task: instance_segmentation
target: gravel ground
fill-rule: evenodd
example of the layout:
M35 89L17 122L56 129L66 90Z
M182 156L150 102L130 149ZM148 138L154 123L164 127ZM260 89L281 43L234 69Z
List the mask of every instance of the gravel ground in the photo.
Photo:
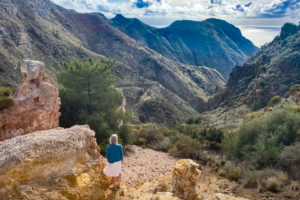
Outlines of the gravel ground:
M150 149L144 149L140 147L136 146L132 146L130 151L126 151L124 155L124 163L122 167L122 182L123 182L131 186L137 186L139 182L145 182L154 180L157 177L161 175L165 175L169 174L172 170L174 165L179 159L169 156L167 153L155 151Z

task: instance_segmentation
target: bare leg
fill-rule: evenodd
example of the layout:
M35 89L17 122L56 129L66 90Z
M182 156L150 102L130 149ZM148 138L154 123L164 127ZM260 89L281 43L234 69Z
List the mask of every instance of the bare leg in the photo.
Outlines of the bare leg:
M112 179L114 187L116 187L117 179L117 177L112 177Z
M121 172L118 177L118 184L120 187L121 181Z

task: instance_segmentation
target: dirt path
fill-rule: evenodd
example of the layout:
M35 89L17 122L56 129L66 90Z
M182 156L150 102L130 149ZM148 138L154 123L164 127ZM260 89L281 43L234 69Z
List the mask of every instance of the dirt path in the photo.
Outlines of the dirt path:
M140 147L136 146L132 146L131 151L126 151L124 158L124 163L122 167L122 176L123 182L131 186L136 186L140 182L150 182L157 177L161 175L166 175L171 172L175 164L179 159L170 156L166 153L162 152L158 152L150 149L144 149Z

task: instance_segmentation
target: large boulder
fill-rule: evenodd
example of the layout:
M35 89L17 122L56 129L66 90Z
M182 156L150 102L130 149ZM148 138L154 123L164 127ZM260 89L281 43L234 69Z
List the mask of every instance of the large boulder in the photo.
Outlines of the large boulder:
M202 194L200 193L200 189L199 184L197 184L201 175L201 171L198 169L199 165L193 161L189 159L185 160L185 159L178 161L175 165L172 172L167 176L162 176L157 179L158 185L156 189L156 191L163 192L168 192L173 193L173 194L181 199L190 200L201 200L202 198Z
M75 200L80 199L106 199L104 192L107 190L111 180L103 174L103 170L107 163L104 158L100 155L100 150L94 137L95 133L87 126L75 126L69 129L56 128L52 130L36 132L0 142L0 199L15 199L13 200L24 199L36 200L51 199L56 200L71 199Z
M59 127L59 123L60 111L59 113L60 103L59 92L57 88L51 84L48 78L44 73L44 63L36 61L31 61L27 60L21 67L21 71L24 78L23 82L20 85L14 98L14 105L7 109L0 111L0 141L1 141L15 137L19 135L23 135L37 131L53 129Z

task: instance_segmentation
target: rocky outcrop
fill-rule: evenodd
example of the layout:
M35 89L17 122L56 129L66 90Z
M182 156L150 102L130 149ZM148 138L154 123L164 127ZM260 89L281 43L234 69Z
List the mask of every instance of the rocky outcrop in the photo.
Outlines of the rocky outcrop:
M300 26L294 25L288 23L282 27L281 35L276 37L272 42L262 47L258 52L251 56L247 62L242 66L236 66L230 75L229 80L225 86L220 88L213 97L208 102L208 110L216 109L219 107L238 107L243 104L244 104L250 107L256 102L257 107L260 109L267 105L271 98L278 95L287 98L289 95L289 90L291 86L300 83L300 39L299 41L300 33Z
M95 133L87 126L75 126L69 129L65 129L59 128L46 131L42 131L29 134L0 142L0 199L11 199L18 200L22 199L39 200L61 199L62 200L71 199L75 200L84 199L96 200L101 199L107 199L104 193L112 181L104 175L102 171L107 163L100 154L100 150L94 137Z
M51 84L49 80L44 73L44 65L42 62L34 61L25 61L21 68L24 79L22 83L19 87L16 94L13 99L14 101L14 105L7 109L0 111L0 141L22 135L38 131L56 128L59 126L60 108L60 103L59 92L57 88Z
M173 193L173 194L181 199L188 200L198 200L202 199L202 194L200 193L200 189L199 184L197 184L198 181L201 175L201 171L197 168L200 166L193 161L191 160L179 160L175 165L172 172L167 176L162 176L157 179L158 184L156 188L156 191L163 192L168 192Z
M186 64L197 66L206 66L217 70L224 74L228 75L236 64L240 65L246 62L247 58L253 53L255 53L258 49L251 41L243 37L240 30L236 27L222 20L216 19L208 19L204 21L190 21L186 20L180 21L176 21L168 27L158 29L145 24L137 19L129 19L119 14L109 22L115 27L137 41L170 59Z

